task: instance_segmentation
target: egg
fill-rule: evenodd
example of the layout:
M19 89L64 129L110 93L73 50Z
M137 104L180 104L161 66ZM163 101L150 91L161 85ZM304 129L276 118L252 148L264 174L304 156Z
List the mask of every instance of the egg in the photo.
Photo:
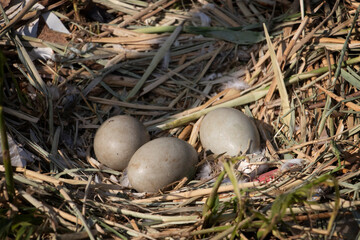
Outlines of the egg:
M195 175L195 167L198 158L196 150L191 145L184 141L174 137L162 137L153 140L145 144L137 150L130 160L127 170L129 181L132 187L139 192L155 192L172 183L186 177L190 179Z
M122 170L126 168L131 158L138 148L150 140L149 134L143 124L135 118L125 115L118 115L120 116L115 116L108 119L100 126L95 135L94 142L94 151L97 159L106 166L115 170Z
M238 155L240 153L244 153L247 149L251 153L255 152L260 149L260 137L254 122L242 112L236 109L230 108L218 108L208 113L202 120L200 128L200 139L202 146L206 149L211 151L216 154L226 153L227 155L234 156Z

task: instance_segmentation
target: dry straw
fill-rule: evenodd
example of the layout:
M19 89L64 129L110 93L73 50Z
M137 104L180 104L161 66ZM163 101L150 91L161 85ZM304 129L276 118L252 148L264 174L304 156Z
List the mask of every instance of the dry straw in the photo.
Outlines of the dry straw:
M8 134L16 140L17 155L23 150L33 161L25 167L10 168L6 143L2 143L3 163L0 167L0 237L22 239L54 237L61 239L162 239L169 238L198 239L207 238L212 239L323 238L356 239L350 232L342 231L342 218L355 223L355 216L359 214L359 107L360 71L359 42L357 38L359 4L352 1L278 1L272 0L240 1L203 1L193 2L166 0L152 2L126 0L122 1L59 1L50 5L51 1L41 1L45 8L33 8L38 1L29 1L19 8L8 6L8 1L1 1L0 42L4 56L0 61L0 73L3 95L0 106L1 138L5 141ZM99 163L92 150L93 138L96 130L105 119L118 114L127 114L140 119L147 127L153 138L172 135L191 143L199 153L199 166L209 163L212 171L209 179L193 180L186 184L181 182L172 190L164 190L154 194L138 193L120 183L123 173L109 169ZM238 182L241 175L235 167L245 157L212 156L203 149L198 134L202 116L219 107L234 107L255 118L261 136L265 155L272 169L280 168L268 181ZM64 34L51 30L41 14L52 11L72 34ZM35 37L17 35L15 30L40 17L40 25ZM281 171L281 164L292 158L306 159L306 164L295 171ZM55 53L50 59L34 58L33 52L45 47ZM239 85L246 89L234 89Z

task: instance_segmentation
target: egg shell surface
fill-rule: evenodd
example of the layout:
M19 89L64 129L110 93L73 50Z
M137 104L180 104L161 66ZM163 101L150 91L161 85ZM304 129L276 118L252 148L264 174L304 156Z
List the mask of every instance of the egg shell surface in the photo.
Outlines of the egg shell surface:
M198 158L196 150L191 145L184 141L174 137L162 137L153 140L145 144L137 150L131 159L127 168L129 181L133 188L134 188L139 192L155 192L164 187L176 181L180 180L184 177L192 178L195 173L195 167Z
M200 140L204 148L211 151L216 154L226 153L231 156L235 156L242 152L246 151L248 149L250 153L253 153L260 149L260 137L256 126L252 120L239 110L232 108L218 108L208 113L201 122L200 131Z
M121 171L126 168L131 158L138 148L150 140L149 134L143 124L135 118L125 115L118 115L120 116L115 116L108 119L100 126L95 135L94 142L94 151L98 161L110 168Z

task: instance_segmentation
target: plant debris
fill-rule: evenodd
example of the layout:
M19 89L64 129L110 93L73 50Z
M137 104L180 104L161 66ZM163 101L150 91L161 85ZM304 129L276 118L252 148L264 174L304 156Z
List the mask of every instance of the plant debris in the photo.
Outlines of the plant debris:
M61 239L322 239L358 239L360 226L359 217L360 96L359 17L360 4L355 1L283 1L267 0L245 1L183 1L171 0L149 1L127 0L120 1L96 0L1 1L0 34L1 53L0 62L1 95L0 124L4 164L0 166L0 239L56 238ZM93 151L93 141L96 130L106 119L119 114L131 115L144 123L153 139L165 136L172 136L186 141L197 150L199 158L197 178L192 180L184 179L156 193L139 193L125 184L126 173L110 169L98 162ZM221 107L234 107L254 118L261 137L262 151L260 155L241 154L235 157L212 154L203 149L199 139L199 129L204 114ZM9 167L13 157L22 162L22 167Z

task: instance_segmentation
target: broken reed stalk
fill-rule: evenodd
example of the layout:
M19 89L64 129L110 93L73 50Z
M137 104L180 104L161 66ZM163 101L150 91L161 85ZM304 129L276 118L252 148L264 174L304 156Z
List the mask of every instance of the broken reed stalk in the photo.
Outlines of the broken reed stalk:
M5 175L7 190L9 197L10 202L12 201L14 196L15 196L15 191L14 184L12 167L7 136L6 130L6 126L3 111L3 100L4 94L3 89L5 77L5 71L4 71L6 59L1 50L0 52L0 126L1 142L1 146L3 158L3 162L5 170Z

